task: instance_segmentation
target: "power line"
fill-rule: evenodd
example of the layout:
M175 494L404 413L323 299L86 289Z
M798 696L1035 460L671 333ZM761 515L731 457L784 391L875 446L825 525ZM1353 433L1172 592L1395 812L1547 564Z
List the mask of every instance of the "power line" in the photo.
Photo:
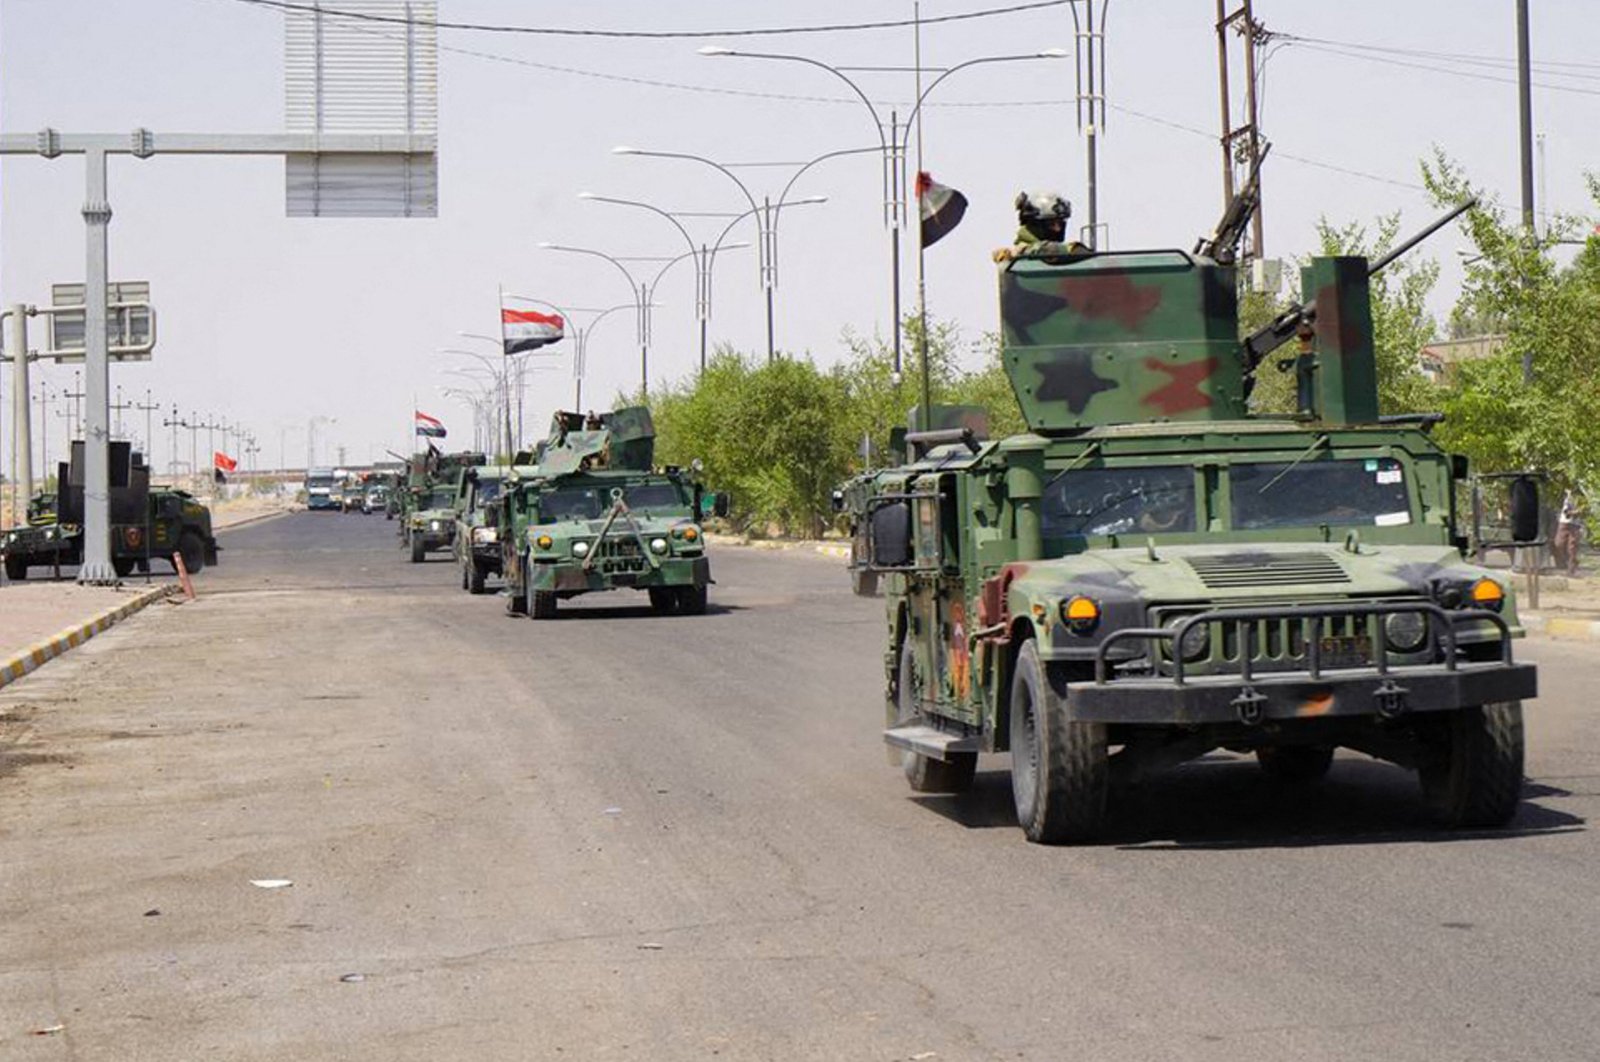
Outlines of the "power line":
M1283 40L1386 53L1514 69L1517 61L1512 57L1486 55L1479 53L1461 53L1399 47L1304 36L1288 33L1273 33L1273 37ZM1531 65L1535 68L1555 76L1590 76L1561 74L1553 68L1563 67L1600 70L1600 63L1551 60L1536 60Z
M645 87L704 94L774 101L859 106L859 98L760 91L653 79L546 63L498 53L440 43L437 50L478 59L553 73ZM924 105L931 108L966 109L1072 107L1076 101L1067 98L1051 99L1027 100L953 101L930 100ZM1410 190L1423 191L1423 186L1275 150L1274 157ZM1215 141L1215 133L1123 106L1107 103L1107 108L1140 120ZM374 27L367 31L377 36L395 40L382 28ZM881 106L906 106L910 101L875 101ZM258 6L273 6L256 0L234 0Z
M1434 72L1458 77L1504 84L1516 84L1516 78L1499 76L1413 62L1333 48L1291 40L1290 44L1310 51L1369 62ZM1536 86L1542 89L1591 96L1600 96L1600 89L1591 89L1574 86L1535 82Z
M420 20L398 15L388 15L334 9L299 0L234 0L234 2L304 14L316 14L364 22L403 26L424 25L450 30L489 33L620 39L688 39L718 37L752 37L866 31L912 27L918 21L911 19L753 29L709 30L608 30ZM1074 0L1033 0L1024 3L920 19L921 26L959 22L1069 5Z

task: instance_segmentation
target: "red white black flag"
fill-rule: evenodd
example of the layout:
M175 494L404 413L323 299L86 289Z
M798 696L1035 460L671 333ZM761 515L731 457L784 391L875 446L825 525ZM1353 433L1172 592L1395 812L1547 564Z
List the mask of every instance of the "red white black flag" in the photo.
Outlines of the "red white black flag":
M918 172L915 188L919 204L921 245L925 248L932 245L956 227L963 217L968 204L966 197L958 190L936 183L928 172Z
M237 461L221 451L214 451L214 468L223 472L231 472L236 470L237 466Z
M502 306L502 331L504 354L509 355L539 348L561 340L564 335L564 320L559 314L509 309Z
M415 427L415 435L432 438L442 438L446 436L446 430L441 421L420 411L414 411Z

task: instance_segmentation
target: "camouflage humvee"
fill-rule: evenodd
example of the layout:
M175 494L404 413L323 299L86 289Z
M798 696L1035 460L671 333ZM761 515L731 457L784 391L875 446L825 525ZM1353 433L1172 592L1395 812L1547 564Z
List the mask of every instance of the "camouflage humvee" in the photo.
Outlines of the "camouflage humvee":
M109 446L110 475L111 559L115 574L124 578L136 570L148 572L153 557L171 565L174 552L180 555L191 575L218 563L219 546L213 533L210 510L186 491L149 484L149 470L141 454L125 442L113 441ZM58 463L57 480L64 485L59 494L38 495L29 503L29 524L9 530L0 541L6 575L15 582L26 579L30 568L79 565L83 546L83 442L73 441L69 462Z
M508 466L486 466L469 469L461 478L453 506L457 515L454 536L454 553L461 575L461 588L477 595L484 592L487 576L501 574L502 564L495 510L504 483L513 470Z
M712 582L700 520L703 511L726 515L727 496L706 494L690 472L674 467L652 469L654 433L649 411L641 406L601 414L557 413L534 468L516 470L504 487L498 511L498 533L510 612L542 619L555 616L559 600L594 591L627 588L647 591L652 608L665 614L698 614L706 611L708 586Z
M1114 784L1221 748L1254 754L1266 773L1287 782L1322 776L1339 745L1418 770L1425 798L1445 824L1487 826L1508 822L1519 803L1523 760L1522 701L1537 693L1534 666L1513 661L1512 639L1522 635L1508 578L1467 564L1455 497L1467 462L1442 451L1427 433L1431 417L1379 417L1366 260L1316 257L1302 270L1303 305L1241 344L1232 253L1213 242L1188 253L1174 250L1022 254L999 273L1003 360L1029 431L995 442L968 427L909 432L912 460L846 487L840 500L861 530L859 567L885 584L887 741L917 791L962 791L971 784L979 752L1009 752L1016 815L1029 840L1054 843L1088 840L1103 827ZM1297 374L1301 408L1296 417L1250 417L1245 398L1259 364L1289 336L1299 342L1278 368Z
M428 451L413 458L401 506L401 525L402 547L409 550L411 563L421 563L428 552L454 546L457 489L467 470L485 465L487 456L478 452L442 453L430 446Z

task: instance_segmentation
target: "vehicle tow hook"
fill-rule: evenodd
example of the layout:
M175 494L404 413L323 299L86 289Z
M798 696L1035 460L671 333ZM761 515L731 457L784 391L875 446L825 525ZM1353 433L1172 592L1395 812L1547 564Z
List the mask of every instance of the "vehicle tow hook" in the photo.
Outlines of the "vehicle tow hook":
M1373 695L1377 705L1378 714L1385 719L1396 719L1407 711L1406 699L1409 691L1392 680L1386 680L1375 690Z
M1261 723L1265 714L1264 709L1268 698L1252 686L1247 685L1230 703L1234 708L1240 723L1249 726L1255 726Z

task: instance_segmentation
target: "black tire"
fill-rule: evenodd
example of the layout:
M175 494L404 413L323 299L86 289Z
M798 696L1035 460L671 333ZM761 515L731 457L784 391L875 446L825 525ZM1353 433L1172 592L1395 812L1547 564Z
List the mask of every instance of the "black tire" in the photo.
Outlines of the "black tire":
M469 578L466 565L457 557L458 569L460 573L461 590L465 591L469 591Z
M126 578L131 575L135 568L135 558L113 558L112 563L113 569L116 575L120 578Z
M1501 827L1511 821L1521 800L1524 764L1524 732L1520 702L1504 702L1459 709L1438 720L1435 733L1424 735L1424 757L1418 771L1428 809L1447 827Z
M414 535L409 538L410 554L410 562L415 564L424 562L426 552L424 540L421 535Z
M928 793L958 793L970 790L975 776L977 753L956 753L948 760L938 760L905 750L902 759L902 769L912 791ZM916 705L913 655L909 639L902 646L900 652L896 724L912 723L919 715Z
M200 536L192 531L185 531L180 535L177 551L181 557L185 567L191 575L201 572L205 566L205 546Z
M469 565L466 571L468 592L474 595L480 595L485 592L486 574L484 568L475 560L469 560Z
M1334 753L1333 746L1269 746L1256 749L1256 758L1264 773L1272 780L1287 784L1306 784L1322 779L1330 769Z
M1065 699L1051 686L1033 640L1025 641L1019 653L1010 698L1010 732L1013 792L1019 823L1029 841L1044 844L1078 843L1093 838L1103 826L1106 815L1109 780L1107 738L1104 724L1070 720Z
M18 557L6 556L4 566L6 576L13 582L26 581L28 565L26 557Z
M519 559L513 562L518 565L517 570L523 573L523 578L520 585L514 585L511 580L507 578L504 592L506 599L506 612L508 616L520 617L526 614L527 608L527 602L521 591L521 587L526 585L526 572Z
M673 588L665 587L652 587L647 590L652 611L660 615L672 615L678 611L679 599Z
M536 620L553 619L557 616L558 599L555 592L532 589L530 585L527 594L527 613L529 617Z
M697 586L684 586L676 589L677 607L676 611L682 615L702 615L706 612L708 605L708 587L704 585Z

